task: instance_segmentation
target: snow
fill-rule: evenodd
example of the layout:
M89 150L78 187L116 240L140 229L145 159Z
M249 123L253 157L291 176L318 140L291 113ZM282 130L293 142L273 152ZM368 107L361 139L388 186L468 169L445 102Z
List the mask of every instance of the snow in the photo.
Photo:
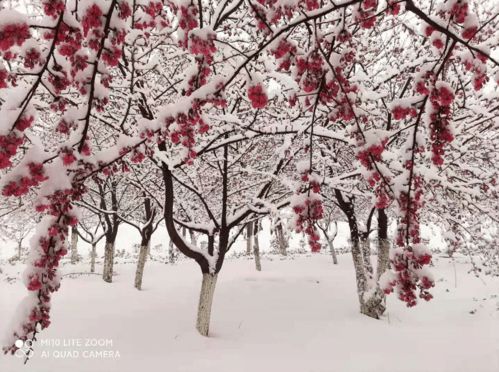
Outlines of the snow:
M468 266L462 256L453 261L446 258L437 258L435 299L410 310L392 296L388 299L388 315L379 321L358 314L353 267L349 254L339 255L339 265L333 266L328 254L305 254L283 259L270 254L262 259L263 272L256 272L252 261L246 258L228 259L218 279L213 308L210 339L198 336L193 327L201 276L195 263L185 260L174 266L153 262L147 262L143 292L133 289L134 264L115 264L118 273L113 284L104 284L98 274L64 278L61 289L53 299L53 325L41 334L33 357L25 368L17 357L0 356L1 370L11 372L23 371L52 372L71 370L75 372L152 371L167 368L172 371L258 371L319 372L323 371L442 372L496 372L499 367L497 350L499 329L497 315L499 281L488 278L481 280L467 274ZM23 294L19 280L9 285L3 280L0 284L0 319L11 319L16 304ZM78 341L84 345L87 340L108 340L103 347L74 346ZM87 267L65 265L63 273L88 271ZM6 322L1 322L0 332L4 332Z
M14 24L27 23L27 17L23 14L15 10L11 9L1 9L0 12L0 28L4 27L5 25Z

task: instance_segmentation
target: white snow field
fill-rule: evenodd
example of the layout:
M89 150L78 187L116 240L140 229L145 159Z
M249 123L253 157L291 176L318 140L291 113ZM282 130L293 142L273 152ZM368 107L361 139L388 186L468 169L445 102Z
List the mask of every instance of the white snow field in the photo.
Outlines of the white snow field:
M499 279L477 278L466 273L470 268L463 256L453 260L436 256L434 300L408 309L392 295L388 301L388 312L383 320L374 320L358 314L353 268L350 255L340 255L339 265L333 266L329 255L325 254L299 255L285 259L269 255L263 259L263 272L256 272L252 260L245 258L227 260L218 281L213 308L210 339L199 336L193 328L201 276L195 263L185 260L174 266L148 261L144 279L144 290L140 292L133 288L134 264L117 264L114 284L105 284L99 275L82 275L75 278L65 276L60 290L53 298L53 324L39 335L34 355L25 367L17 356L0 356L0 372L115 372L183 371L252 372L256 371L321 372L499 372ZM5 272L19 270L21 266L4 267L4 279L0 284L0 333L5 334L18 302L25 293L20 281L5 282ZM64 265L64 273L87 271L88 267Z

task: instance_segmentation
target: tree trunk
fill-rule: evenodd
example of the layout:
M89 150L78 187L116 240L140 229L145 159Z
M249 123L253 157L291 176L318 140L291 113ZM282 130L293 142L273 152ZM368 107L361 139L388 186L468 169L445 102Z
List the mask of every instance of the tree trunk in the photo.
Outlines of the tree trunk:
M92 243L91 258L91 266L90 270L92 274L93 273L95 272L95 267L96 249L96 243Z
M254 235L254 242L253 251L255 263L255 267L257 271L261 271L261 263L259 246L258 233L260 229L259 226L259 222L255 220Z
M354 258L354 264L357 276L357 284L359 293L360 311L363 314L372 318L377 319L384 313L385 307L383 303L384 297L384 293L373 280L373 269L371 264L369 239L362 238L359 242L356 250L352 249L352 254ZM367 294L370 294L369 298L365 298ZM371 290L373 291L371 295Z
M211 311L214 293L218 274L210 274L204 273L202 283L198 307L198 312L197 317L196 328L202 336L208 336L209 332L209 327L211 315Z
M104 261L103 274L103 279L105 282L112 283L113 270L114 260L114 242L106 242L105 249Z
M150 242L144 243L146 242L142 242L139 253L139 255L136 272L135 277L135 288L141 291L144 270L149 250Z
M370 242L369 238L368 233L361 233L360 236L360 245L363 259L366 276L366 278L368 281L373 278L373 268L371 260L371 253Z
M279 248L279 252L281 255L286 256L287 254L287 243L284 234L283 228L281 222L279 221L276 227L276 236L278 243Z
M357 289L359 300L361 307L364 302L364 295L366 288L366 277L364 267L364 263L362 251L361 251L358 240L354 239L352 242L352 250L351 248L355 272L356 277Z
M247 233L246 242L247 244L246 255L251 255L253 243L253 222L249 222L247 226Z
M174 264L175 262L175 256L174 245L172 240L170 240L169 245L169 249L168 253L169 255L168 260L170 264Z
M194 231L193 230L189 230L191 244L194 246L197 246L197 238Z
M337 256L333 245L333 239L330 239L327 235L326 238L332 257L333 261L333 264L338 264Z
M338 230L337 221L334 222L334 226L335 228L334 233L331 239L326 235L326 238L328 242L333 260L333 264L338 264L337 255L333 245L335 239L338 233Z
M378 252L377 267L377 271L376 276L378 280L384 272L388 269L390 264L389 257L390 241L387 239L378 238Z
M389 252L390 244L387 233L388 225L387 217L384 209L378 209L378 252L376 278L376 288L369 298L362 304L361 311L362 313L375 319L379 319L386 309L385 304L385 295L383 291L379 286L379 278L389 267Z
M78 239L78 235L76 227L72 227L71 230L71 256L70 260L71 264L76 264L78 261L78 252L77 247Z
M361 303L361 313L375 319L379 319L386 309L384 303L385 296L383 291L377 286L373 294L366 300Z

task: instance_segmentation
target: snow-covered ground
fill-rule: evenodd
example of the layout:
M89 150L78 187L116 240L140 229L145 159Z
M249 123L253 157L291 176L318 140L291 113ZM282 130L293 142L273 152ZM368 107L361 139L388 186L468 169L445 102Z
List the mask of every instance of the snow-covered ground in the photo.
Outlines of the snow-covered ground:
M340 264L334 267L328 254L307 254L284 259L270 255L263 259L263 272L255 272L252 260L245 258L227 260L218 281L213 308L210 339L201 337L194 331L194 321L201 275L194 263L186 260L172 266L149 261L144 278L144 290L140 292L133 288L134 264L118 264L114 284L105 284L98 275L66 276L58 293L53 298L53 325L41 334L33 357L25 367L16 356L0 356L0 372L32 371L37 372L147 372L151 371L234 372L254 371L319 372L410 372L499 372L499 279L476 278L468 274L469 266L462 257L453 261L440 257L436 257L434 300L409 309L393 297L389 297L387 317L378 321L360 315L358 311L352 263L349 254L340 255ZM15 311L15 306L25 293L20 281L14 279L9 285L5 280L6 274L16 278L21 267L6 265L0 285L0 333L4 334ZM88 271L87 266L64 265L63 273Z

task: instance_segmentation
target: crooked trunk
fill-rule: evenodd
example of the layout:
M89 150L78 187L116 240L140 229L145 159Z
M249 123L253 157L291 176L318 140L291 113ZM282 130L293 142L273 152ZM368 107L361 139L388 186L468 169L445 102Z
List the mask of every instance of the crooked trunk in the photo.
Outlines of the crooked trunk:
M95 272L95 268L96 250L96 243L94 243L92 244L91 255L91 263L90 272L93 273Z
M212 274L204 273L203 276L199 300L197 317L196 328L202 336L208 336L209 332L209 328L211 316L211 311L213 300L217 279L218 274Z
M105 249L104 259L103 272L103 279L105 282L112 283L113 272L114 260L114 242L106 242Z
M136 289L141 290L142 286L143 277L145 266L147 259L149 251L150 242L149 241L145 241L143 240L141 244L139 254L136 271L134 284Z

